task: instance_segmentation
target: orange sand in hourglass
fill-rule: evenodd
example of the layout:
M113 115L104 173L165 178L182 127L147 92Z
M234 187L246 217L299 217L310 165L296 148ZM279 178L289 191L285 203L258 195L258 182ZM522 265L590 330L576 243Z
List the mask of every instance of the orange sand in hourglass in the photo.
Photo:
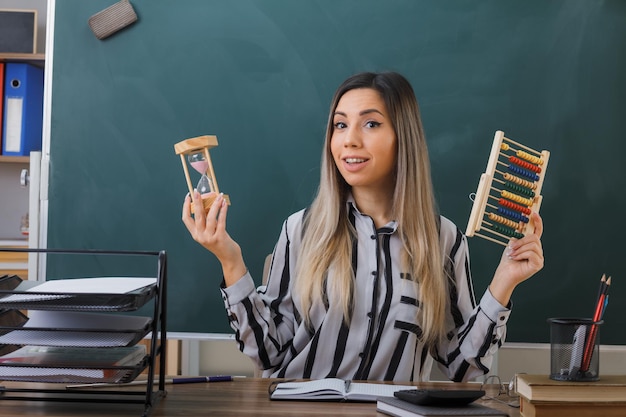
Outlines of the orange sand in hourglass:
M218 145L217 136L201 136L184 140L175 144L174 146L176 154L180 155L190 195L194 198L193 187L191 180L187 163L191 165L194 170L200 173L201 177L197 184L196 189L200 192L205 212L208 211L215 199L216 195L209 195L210 192L220 193L209 153L209 149ZM230 206L230 201L228 196L224 195L226 201Z

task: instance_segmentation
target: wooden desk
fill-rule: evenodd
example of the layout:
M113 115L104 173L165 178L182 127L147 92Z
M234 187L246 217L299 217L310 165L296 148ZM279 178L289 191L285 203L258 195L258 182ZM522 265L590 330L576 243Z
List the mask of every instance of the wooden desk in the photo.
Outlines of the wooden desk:
M200 416L204 415L248 417L261 416L337 416L375 416L382 417L386 415L376 412L376 403L293 401L270 401L268 397L268 387L271 380L256 378L244 378L229 382L202 383L167 385L167 396L159 401L151 412L150 417L170 416ZM0 400L0 409L3 417L40 416L58 417L77 416L83 417L98 416L141 416L143 412L143 405L25 401ZM512 417L520 417L519 410L494 401L478 401L483 404L506 411ZM426 387L439 386L443 383L419 384ZM0 385L13 386L9 382ZM460 383L459 388L465 387Z

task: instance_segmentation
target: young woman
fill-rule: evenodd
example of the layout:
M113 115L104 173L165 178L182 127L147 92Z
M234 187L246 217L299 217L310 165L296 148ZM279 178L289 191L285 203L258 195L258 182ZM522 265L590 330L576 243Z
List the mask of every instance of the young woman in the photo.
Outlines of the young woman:
M416 98L409 82L398 73L360 73L347 79L338 89L332 101L323 152L320 185L311 207L291 215L284 223L274 251L267 285L256 289L239 248L226 231L227 205L219 195L206 216L191 216L191 197L184 200L182 219L193 238L219 258L224 276L222 291L228 315L242 351L256 361L266 377L320 378L331 377L360 380L428 381L434 359L453 381L464 381L488 372L495 352L504 340L513 289L543 267L541 236L543 228L540 216L534 212L535 233L509 243L487 290L477 305L473 292L466 238L453 223L438 214L433 194L428 153ZM194 213L202 212L199 194L195 195Z

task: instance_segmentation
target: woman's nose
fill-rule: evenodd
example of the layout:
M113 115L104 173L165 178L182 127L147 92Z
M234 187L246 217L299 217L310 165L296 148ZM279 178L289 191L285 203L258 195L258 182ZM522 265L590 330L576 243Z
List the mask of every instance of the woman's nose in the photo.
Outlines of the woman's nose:
M356 147L360 146L361 142L361 139L359 133L356 129L352 128L350 128L345 132L344 143L344 147Z

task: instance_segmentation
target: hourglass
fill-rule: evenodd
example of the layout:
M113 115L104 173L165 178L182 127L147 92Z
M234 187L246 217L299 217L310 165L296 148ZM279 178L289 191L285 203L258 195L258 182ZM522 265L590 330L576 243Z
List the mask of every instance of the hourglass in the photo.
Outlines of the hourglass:
M192 184L188 164L201 175L196 187L201 196L203 205L205 212L209 210L216 197L216 194L209 196L209 192L219 193L219 190L209 152L210 148L218 146L217 137L213 135L190 138L174 144L175 152L180 156L190 194L193 202L194 194L193 192L194 188ZM227 204L230 204L228 196L224 195ZM193 204L191 210L193 211Z

